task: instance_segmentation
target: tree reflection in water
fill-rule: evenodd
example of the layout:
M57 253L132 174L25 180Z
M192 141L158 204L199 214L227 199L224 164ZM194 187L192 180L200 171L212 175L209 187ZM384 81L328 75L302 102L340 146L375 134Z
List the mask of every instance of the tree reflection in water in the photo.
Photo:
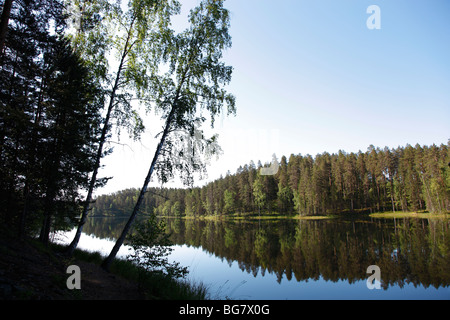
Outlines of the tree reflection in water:
M382 288L386 289L394 285L402 288L406 284L417 286L441 288L450 286L450 237L448 220L404 219L321 220L313 221L292 220L260 221L224 220L167 219L167 229L174 244L198 247L230 263L236 261L240 269L256 277L270 273L276 275L278 283L283 279L301 281L320 278L331 282L346 281L351 284L367 279L366 269L370 265L377 265L381 268ZM114 218L90 218L85 227L85 232L103 238L115 238L120 231L125 220Z
M186 244L197 247L201 247L219 257L232 261L237 261L241 269L256 276L268 272L276 274L279 283L284 275L288 281L294 278L298 281L323 278L328 281L348 280L349 283L367 279L366 269L370 265L378 265L382 271L382 284L384 289L393 284L403 287L404 283L420 284L426 287L447 287L450 283L450 247L449 222L445 220L405 219L391 220L366 220L354 221L336 220L322 221L306 221L280 220L275 222L261 221L261 222L189 220L173 219L168 220L168 229L173 232L172 239L176 244Z

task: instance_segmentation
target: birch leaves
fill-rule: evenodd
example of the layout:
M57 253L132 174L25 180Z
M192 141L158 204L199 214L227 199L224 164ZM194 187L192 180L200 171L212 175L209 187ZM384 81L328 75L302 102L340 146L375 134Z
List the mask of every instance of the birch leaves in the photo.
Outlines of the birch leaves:
M231 46L231 38L228 32L230 23L228 10L223 8L223 1L208 0L201 2L199 6L192 10L189 17L190 27L186 30L172 37L168 46L165 50L164 60L168 71L160 75L152 75L150 89L151 100L155 101L156 108L162 113L162 118L168 120L167 124L169 132L156 167L160 181L165 182L172 177L175 169L181 174L182 182L187 185L193 185L193 172L199 172L201 177L206 172L205 164L210 156L220 153L220 148L217 143L217 136L206 139L201 126L209 118L213 128L215 117L221 113L235 114L235 97L222 88L231 81L232 67L225 65L222 61L223 51Z

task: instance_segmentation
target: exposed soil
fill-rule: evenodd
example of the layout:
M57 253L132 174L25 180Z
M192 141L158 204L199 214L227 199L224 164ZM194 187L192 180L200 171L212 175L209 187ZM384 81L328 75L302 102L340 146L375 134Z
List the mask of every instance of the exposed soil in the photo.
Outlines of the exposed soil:
M0 237L0 300L65 300L69 299L90 300L135 300L143 298L139 293L137 284L105 271L96 264L66 258L64 255L47 250L39 249L31 242L11 240ZM71 273L66 273L68 265L76 265L80 267L81 275L81 289L68 290L66 282Z

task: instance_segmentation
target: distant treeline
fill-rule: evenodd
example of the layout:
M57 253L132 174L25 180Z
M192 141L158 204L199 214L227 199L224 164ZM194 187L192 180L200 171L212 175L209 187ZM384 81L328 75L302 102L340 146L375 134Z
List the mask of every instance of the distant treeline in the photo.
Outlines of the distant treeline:
M272 176L260 175L261 162L240 166L235 174L227 173L227 175L204 186L188 189L150 188L141 207L141 212L170 216L180 216L225 215L240 213L266 213L311 215L352 212L409 211L428 211L432 213L450 212L450 140L447 145L415 146L408 145L394 149L369 147L366 152L350 153L340 151L336 154L323 153L315 156L291 155L288 160L284 155L281 159L278 172ZM109 195L104 195L97 198L93 208L93 215L127 215L131 211L139 193L137 189L128 189Z

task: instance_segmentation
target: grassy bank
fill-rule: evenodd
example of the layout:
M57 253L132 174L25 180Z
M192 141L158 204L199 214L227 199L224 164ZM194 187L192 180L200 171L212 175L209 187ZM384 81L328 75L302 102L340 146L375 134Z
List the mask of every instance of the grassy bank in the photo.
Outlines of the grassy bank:
M99 252L92 253L76 249L72 257L68 258L64 253L65 247L53 244L46 247L36 240L19 241L13 238L0 237L0 300L157 300L203 300L208 297L207 288L202 284L196 284L183 280L178 280L159 274L142 270L130 262L118 259L113 262L110 272L106 272L100 266L103 258ZM77 265L80 269L81 289L68 289L66 282L71 275L66 271L69 265Z
M183 219L187 219L210 220L214 221L237 220L249 220L247 221L256 220L275 220L282 219L305 220L314 220L333 219L338 217L338 215L322 215L308 216L296 214L292 215L281 214L276 212L266 212L261 214L255 213L239 213L219 215L212 215L190 216L183 216L179 218ZM158 216L164 218L174 218L176 217L170 216Z
M110 272L115 275L121 278L136 284L140 295L143 299L158 300L205 300L207 297L207 288L202 284L192 283L184 279L174 279L159 273L152 272L141 269L131 262L123 259L116 259L111 266ZM87 262L92 264L99 268L104 259L99 252L88 252L80 250L75 250L73 257L74 260Z
M375 218L409 218L430 219L446 219L450 218L450 214L446 213L435 214L427 212L401 212L403 211L394 212L389 212L375 213L369 214L370 217Z
M409 218L432 219L446 219L450 218L450 213L445 213L435 214L427 212L407 212L399 211L395 212L389 211L391 212L378 212L374 213L360 212L348 212L323 215L312 215L314 216L296 214L292 215L281 214L274 212L258 214L256 213L241 213L218 215L190 216L182 216L181 219L187 219L210 220L214 221L237 220L245 220L249 221L254 220L274 220L281 219L304 220L322 220L333 219L341 217L360 217L383 218ZM172 216L160 216L163 218L176 218Z

